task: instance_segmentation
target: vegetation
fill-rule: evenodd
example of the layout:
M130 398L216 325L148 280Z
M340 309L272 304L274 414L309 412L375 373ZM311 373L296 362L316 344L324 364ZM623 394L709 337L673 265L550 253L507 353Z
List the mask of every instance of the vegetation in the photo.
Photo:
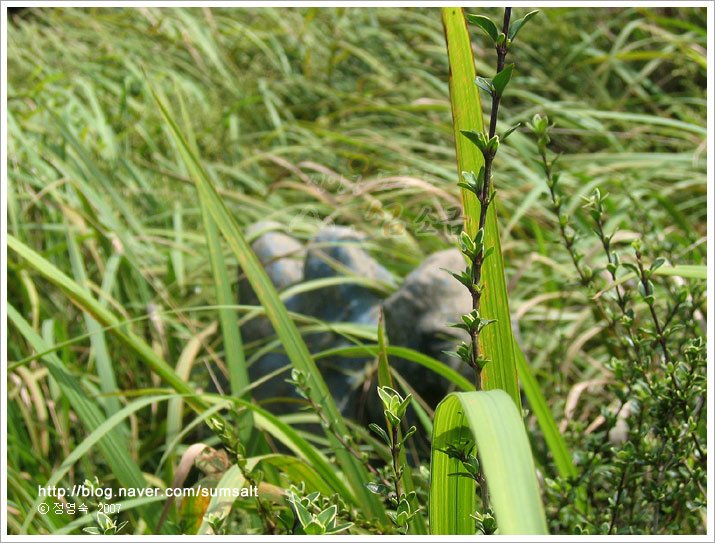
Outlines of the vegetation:
M516 9L468 10L468 32L461 10L448 8L45 8L11 15L8 26L7 459L8 531L13 534L235 534L379 534L408 533L701 534L706 532L706 9L629 7ZM297 238L309 240L326 224L351 225L368 236L360 245L390 271L395 285L374 285L386 296L429 254L460 244L467 270L453 270L475 310L462 321L473 342L454 351L475 373L474 385L439 361L391 344L382 326L320 322L288 310L252 249L246 227L268 218ZM346 338L358 353L372 355L384 422L365 427L341 414L305 340L327 329ZM254 399L247 369L266 351L284 351L291 364L283 370L302 398L287 416ZM390 364L391 356L409 357L450 378L455 389L434 412ZM260 342L242 341L238 326L261 315L271 320L276 336ZM244 279L254 287L260 305L236 301L235 285ZM167 498L163 489L200 487L218 494ZM71 489L76 484L88 493L80 496L43 495L37 488ZM413 443L418 437L431 441L431 459ZM314 296L325 284L302 285Z

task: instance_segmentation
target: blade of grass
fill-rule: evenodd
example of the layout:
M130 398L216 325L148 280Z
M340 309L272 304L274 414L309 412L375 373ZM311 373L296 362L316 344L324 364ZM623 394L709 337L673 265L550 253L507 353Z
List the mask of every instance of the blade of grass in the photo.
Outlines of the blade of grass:
M98 322L85 312L84 318L93 352L100 382L100 386L103 393L108 394L116 392L117 387L113 364L109 354L104 334ZM76 239L70 226L65 222L66 234L71 264L76 280L81 284L85 284L87 277L83 260ZM104 405L107 415L111 415L120 410L120 404L118 398L114 397L101 398L100 403ZM123 431L128 431L123 427Z
M196 358L200 351L203 343L206 339L215 333L217 329L217 323L215 321L207 327L189 340L179 356L175 369L177 375L185 381L189 382L192 367ZM166 414L166 424L165 441L167 449L178 435L183 427L183 401L180 397L169 401Z
M219 309L218 311L224 345L226 364L228 368L231 393L235 395L240 391L246 389L250 383L246 366L244 353L237 315L234 309ZM208 248L216 293L217 305L228 306L235 303L232 291L227 268L224 259L217 226L202 203L202 215L208 243Z
M496 205L490 205L487 211L485 234L485 249L494 248L493 253L484 263L482 269L483 284L486 285L481 300L482 317L497 320L479 335L481 351L490 359L482 371L482 382L484 390L499 389L505 390L512 398L517 406L521 405L516 367L516 357L512 332L503 260L496 216ZM471 45L463 10L455 7L443 7L442 15L448 51L450 71L449 83L456 148L458 171L472 171L476 173L483 165L483 158L477 147L461 134L462 130L483 131L481 103L477 87L475 83L476 73ZM464 227L471 237L475 236L479 223L479 202L475 195L466 189L461 190L464 212Z
M500 535L534 535L548 533L531 450L520 413L507 393L501 390L452 393L441 402L435 413L432 454L430 494L430 534L474 534L474 521L470 516L475 507L476 482L472 478L449 475L455 473L466 473L460 461L447 455L440 449L471 439L476 443L480 461L490 491L490 503L496 519Z
M256 457L251 460L256 460L256 464L264 464L272 466L286 475L291 482L297 485L304 481L307 493L318 491L322 494L328 496L334 492L325 482L311 465L301 459L289 456L278 454L269 454L261 457Z
M220 489L240 489L244 487L246 480L238 466L234 465L226 471L216 486L219 491L211 498L208 506L205 512L203 521L196 535L216 535L209 533L210 526L208 522L208 517L211 516L221 519L225 517L230 511L235 500L234 497L221 496Z
M521 382L545 440L552 454L560 476L566 479L576 477L577 473L574 463L545 399L521 349L517 345L517 366Z
M99 448L117 479L127 488L145 488L147 484L140 469L129 455L125 441L113 430L122 418L115 415L105 420L99 406L87 396L77 381L66 369L55 353L45 355L42 359L84 426L92 433L97 432L99 428L103 429L98 443ZM31 327L12 305L7 304L7 317L23 336L31 347L37 351L46 351L48 347L44 340ZM142 509L142 516L152 528L161 513L161 504L151 504ZM25 534L42 499L38 496L23 523L21 533ZM61 478L60 471L56 469L48 485ZM77 448L71 453L79 458L83 453L81 449ZM108 425L110 419L115 422Z
M180 247L183 241L183 212L180 200L175 200L174 204L173 215L174 239L176 245L171 248L170 253L173 272L179 289L183 292L185 285L185 267L184 263L183 252Z
M387 354L417 363L431 370L435 373L445 378L456 386L465 391L470 391L474 390L474 384L464 377L458 372L442 362L423 354L409 348L390 345L386 345L385 350ZM375 356L379 345L371 344L358 345L360 346L341 347L322 351L314 355L315 359L325 358L335 356L353 357L365 354Z
M246 390L250 383L245 358L237 315L235 311L227 308L223 308L218 311L225 351L226 363L229 374L229 382L231 393L235 395L242 390ZM224 258L219 232L203 201L200 201L202 219L205 229L212 272L218 305L231 305L235 303L235 298L231 288L228 271ZM193 152L197 153L198 149L188 113L180 91L179 96L182 114L185 124L189 129L186 135L187 142ZM240 430L240 436L245 439L250 431L251 422L250 418L241 419Z
M51 263L12 235L8 234L6 246L27 262L29 266L63 291L76 306L89 314L103 326L109 326L113 334L123 343L135 352L166 382L179 393L188 394L187 401L194 409L200 412L207 407L202 400L196 396L194 389L180 378L168 364L144 341L122 324L114 314L98 302L87 290L65 274Z

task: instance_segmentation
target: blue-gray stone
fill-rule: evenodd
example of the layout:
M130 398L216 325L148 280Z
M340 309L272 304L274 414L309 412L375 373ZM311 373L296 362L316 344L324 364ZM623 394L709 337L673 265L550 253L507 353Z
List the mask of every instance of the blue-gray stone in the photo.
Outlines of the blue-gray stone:
M450 323L461 322L461 316L471 310L471 297L466 288L444 270L461 271L466 267L464 258L458 249L449 249L432 254L418 267L407 276L399 290L390 296L383 305L386 331L390 344L407 347L440 360L471 378L472 370L459 360L447 355L442 351L453 351L461 341L468 341L468 334L461 329L450 327ZM391 358L390 362L427 402L434 407L449 390L449 381L416 363L398 358Z

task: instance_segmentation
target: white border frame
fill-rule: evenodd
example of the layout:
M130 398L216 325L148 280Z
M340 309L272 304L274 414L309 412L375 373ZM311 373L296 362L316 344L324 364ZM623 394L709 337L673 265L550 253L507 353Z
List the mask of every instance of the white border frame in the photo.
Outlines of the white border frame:
M20 536L7 534L7 372L7 244L7 81L7 7L141 7L189 7L193 6L222 7L288 7L297 5L323 7L341 6L364 7L407 7L412 6L439 7L448 5L500 7L518 5L545 7L601 7L660 6L707 7L707 132L710 152L707 157L707 238L711 243L714 238L714 160L712 147L714 124L713 101L714 97L713 64L714 54L713 39L715 9L713 1L632 1L540 1L520 0L484 2L464 1L363 1L297 0L292 2L282 1L211 1L203 2L180 0L118 1L56 1L47 0L20 2L14 1L2 2L0 40L2 51L1 79L2 91L2 108L0 114L1 133L0 146L1 167L0 200L2 204L1 231L0 307L0 330L2 385L0 393L2 404L0 415L2 432L1 441L3 455L1 469L2 502L0 506L0 535L9 541L75 541L78 536ZM678 541L710 541L714 533L713 472L713 399L710 393L707 398L708 451L707 524L708 536L581 536L579 540L590 541L610 540L647 541L657 540ZM256 536L112 536L113 541L140 539L173 542L179 537L187 541L199 541L217 538L227 540L253 540ZM357 541L390 540L401 541L418 540L433 540L433 536L323 536L320 541L349 540ZM707 265L709 273L707 280L707 301L708 315L713 316L714 305L713 244L707 242ZM707 322L707 385L713 385L715 354L713 328ZM549 536L512 537L511 541L535 541L572 540L575 536ZM311 536L260 536L264 541L313 541ZM473 541L475 536L439 536L441 541ZM93 541L104 540L106 536L83 536L82 540Z

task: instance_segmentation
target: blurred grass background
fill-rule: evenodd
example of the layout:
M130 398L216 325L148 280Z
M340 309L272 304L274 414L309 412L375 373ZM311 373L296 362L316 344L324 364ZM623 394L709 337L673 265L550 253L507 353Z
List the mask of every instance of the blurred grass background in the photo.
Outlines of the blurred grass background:
M8 33L8 231L89 288L109 309L134 322L132 328L173 364L192 338L200 337L190 378L201 388L208 386L207 366L221 372L223 342L211 325L217 313L190 309L216 303L196 192L145 83L151 79L195 142L208 171L241 226L267 219L281 222L294 236L307 239L326 224L352 225L371 236L365 247L400 280L429 254L453 244L446 222L461 223L447 81L448 67L439 11L435 8L186 8L37 8L10 17ZM553 147L561 153L562 185L571 196L567 210L584 230L590 228L580 200L596 187L610 194L606 231L621 230L614 243L627 245L636 232L653 233L671 264L704 264L706 251L706 8L548 8L521 31L513 52L515 76L502 103L500 131L539 112L557 122ZM559 422L567 394L577 384L602 377L607 350L599 341L589 305L574 287L575 273L559 243L556 219L550 212L532 138L519 130L500 150L496 172L497 204L515 331ZM37 361L15 366L32 352L13 326L8 330L8 487L10 531L17 531L24 505L85 434L66 400ZM8 300L50 344L61 344L56 355L91 395L112 387L125 392L160 385L134 355L108 336L102 348L86 337L92 326L66 297L9 253ZM146 474L158 468L166 433L166 407L154 405L130 417L129 452ZM491 52L476 33L473 37L478 74L492 76ZM574 416L588 421L600 412L598 389L587 391ZM72 468L80 479L106 470L93 452ZM531 417L541 469L554 473ZM125 396L99 397L106 415L117 411ZM596 237L581 241L587 260L598 252ZM225 251L226 260L239 278L233 255ZM172 472L155 474L168 485ZM498 20L498 9L480 10ZM247 356L260 346L246 345Z

